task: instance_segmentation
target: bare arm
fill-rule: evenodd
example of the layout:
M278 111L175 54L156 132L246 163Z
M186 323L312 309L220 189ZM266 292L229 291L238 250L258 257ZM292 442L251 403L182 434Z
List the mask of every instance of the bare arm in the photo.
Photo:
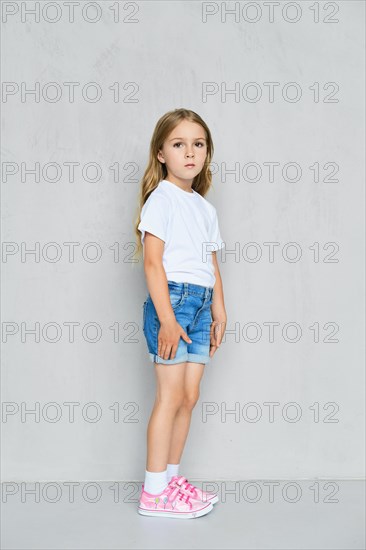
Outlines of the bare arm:
M226 319L226 311L224 303L224 299L223 286L222 280L216 255L216 251L212 253L212 259L215 271L216 281L214 287L212 309L213 316L215 316Z
M210 357L212 357L221 343L224 333L226 329L227 317L224 301L224 297L222 280L216 255L216 250L212 254L212 259L214 267L216 280L213 293L213 301L211 306L211 310L213 321L211 327L211 333L210 340L211 344L210 349Z
M174 312L171 304L167 279L163 264L164 241L149 232L146 231L144 245L144 268L148 290L155 307L160 323L160 328L158 336L158 355L166 359L174 359L180 338L181 337L190 344L192 342L182 327L176 320Z
M148 232L145 232L144 268L148 290L155 307L160 323L176 319L170 301L167 279L162 260L164 249L164 241Z

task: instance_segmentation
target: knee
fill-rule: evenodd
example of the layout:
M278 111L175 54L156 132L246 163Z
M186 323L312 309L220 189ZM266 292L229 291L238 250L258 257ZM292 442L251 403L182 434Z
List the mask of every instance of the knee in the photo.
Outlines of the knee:
M164 407L171 410L171 411L176 412L182 405L184 401L184 393L179 390L175 390L177 391L172 391L163 395L158 396L158 402Z
M195 406L199 398L199 391L191 391L189 392L185 392L183 398L182 403L182 407L183 407L189 410L192 410Z

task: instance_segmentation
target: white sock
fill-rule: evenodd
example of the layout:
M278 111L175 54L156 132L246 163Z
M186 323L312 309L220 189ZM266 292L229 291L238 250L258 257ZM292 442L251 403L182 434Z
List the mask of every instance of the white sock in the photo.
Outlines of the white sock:
M171 479L174 476L178 476L179 474L179 468L180 464L167 464L167 478L169 483Z
M167 470L160 472L150 472L145 469L145 475L144 490L149 493L155 495L162 493L168 485L167 474Z

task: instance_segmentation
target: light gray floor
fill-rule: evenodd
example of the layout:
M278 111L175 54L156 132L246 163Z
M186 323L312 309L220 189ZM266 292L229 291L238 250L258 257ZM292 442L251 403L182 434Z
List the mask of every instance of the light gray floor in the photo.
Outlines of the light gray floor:
M17 549L98 549L256 549L297 550L325 549L338 550L365 549L365 487L363 481L328 481L324 480L292 481L277 481L272 500L267 481L258 481L217 482L219 501L208 515L200 518L185 520L145 517L136 512L142 482L98 482L96 488L87 487L87 482L80 482L75 488L75 499L69 498L68 486L64 481L53 484L38 483L39 502L35 502L32 492L37 484L31 483L2 483L2 550ZM89 502L82 495L82 490L92 501L97 494L100 490L98 502ZM205 487L196 481L196 486Z

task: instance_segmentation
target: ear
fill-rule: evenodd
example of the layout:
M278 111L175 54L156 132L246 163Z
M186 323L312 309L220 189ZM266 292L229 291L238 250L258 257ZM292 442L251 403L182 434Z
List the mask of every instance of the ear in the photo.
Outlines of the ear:
M165 163L164 157L163 156L161 152L160 153L160 149L157 155L158 160L163 163Z

